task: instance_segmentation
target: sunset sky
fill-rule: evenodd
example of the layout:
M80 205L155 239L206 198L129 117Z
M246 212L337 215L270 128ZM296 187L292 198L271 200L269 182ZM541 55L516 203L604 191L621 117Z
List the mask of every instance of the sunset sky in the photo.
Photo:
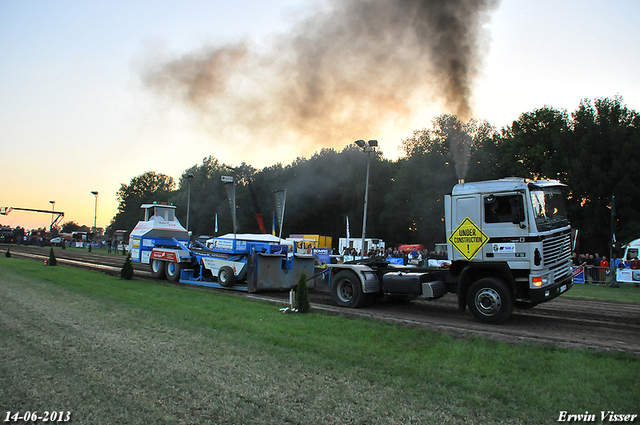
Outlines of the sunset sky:
M210 155L231 166L245 162L257 168L309 156L324 146L340 149L357 139L377 139L386 157L397 159L401 140L412 135L413 130L429 127L433 116L452 111L450 98L442 94L436 76L437 60L425 64L404 44L397 49L405 62L383 57L372 42L359 43L358 33L371 31L376 41L390 29L377 22L343 20L363 24L346 28L355 57L326 62L334 54L335 44L320 45L346 29L337 25L335 31L325 28L340 12L341 2L307 0L165 1L0 0L0 206L50 210L52 200L57 210L66 212L63 220L92 226L94 217L94 191L99 191L97 225L105 228L117 211L116 193L120 185L149 170L179 178L183 171ZM498 128L511 124L520 114L547 105L573 112L584 98L622 96L629 108L640 111L640 0L502 0L481 16L477 61L473 65L468 104L473 118L486 119ZM318 103L293 104L284 95L300 100L300 87L289 83L306 77L295 49L323 71L312 78L322 83L312 91ZM15 211L0 218L0 224L30 228L49 227L51 215ZM360 44L369 46L366 60L357 49ZM396 93L377 89L378 84L398 89ZM355 68L357 75L343 71ZM343 83L362 82L348 87Z

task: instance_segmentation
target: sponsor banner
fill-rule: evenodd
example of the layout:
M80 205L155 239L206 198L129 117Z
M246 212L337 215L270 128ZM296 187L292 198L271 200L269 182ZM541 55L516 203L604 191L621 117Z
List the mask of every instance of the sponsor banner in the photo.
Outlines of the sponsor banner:
M268 249L269 254L273 254L286 255L288 254L288 246L284 245L270 245L269 244Z
M314 248L313 250L312 248L312 253L317 256L318 260L321 264L330 264L331 262L331 257L330 255L332 250L328 248Z
M573 267L573 279L574 283L577 283L581 284L585 283L585 278L584 267Z
M214 238L213 241L211 248L214 249L222 251L233 252L233 240L226 239Z
M390 257L385 260L391 264L400 265L404 265L403 258Z
M428 266L433 267L447 267L450 265L450 261L449 260L445 260L429 259L428 262Z
M640 284L640 269L616 269L616 282L628 282L633 283Z
M515 243L496 243L492 244L492 250L494 254L513 253L517 252L516 251Z
M224 266L228 266L233 269L234 275L239 276L247 264L243 262L237 262L221 259L210 257L202 257L201 262L204 267L209 270L216 276L217 276L219 269Z
M167 251L160 251L154 250L151 254L151 259L165 260L166 261L178 262L178 260L177 256L175 252Z

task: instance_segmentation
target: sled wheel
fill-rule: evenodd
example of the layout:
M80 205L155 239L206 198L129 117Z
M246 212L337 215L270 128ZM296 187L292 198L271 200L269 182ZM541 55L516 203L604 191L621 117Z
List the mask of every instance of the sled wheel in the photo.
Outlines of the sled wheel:
M218 274L218 282L221 286L228 287L233 286L235 279L234 270L228 266L224 266L219 269Z

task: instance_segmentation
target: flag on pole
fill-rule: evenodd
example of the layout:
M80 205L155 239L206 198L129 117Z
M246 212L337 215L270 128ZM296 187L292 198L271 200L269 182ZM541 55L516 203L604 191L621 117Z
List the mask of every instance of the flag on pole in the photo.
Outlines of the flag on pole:
M349 220L347 215L346 220L346 234L347 246L349 246L350 233Z
M276 234L276 223L275 212L273 213L272 230L272 235L275 236Z
M282 233L283 224L286 202L286 189L281 190L274 190L275 197L276 211L277 219L279 226L279 231L278 235L281 239Z

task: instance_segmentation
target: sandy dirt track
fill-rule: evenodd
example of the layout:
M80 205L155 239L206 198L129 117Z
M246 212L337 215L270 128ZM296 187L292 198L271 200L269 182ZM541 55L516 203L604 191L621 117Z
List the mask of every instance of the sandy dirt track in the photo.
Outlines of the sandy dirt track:
M590 300L570 297L572 292L529 310L515 310L511 318L501 325L488 325L477 322L468 311L461 315L457 308L457 297L451 293L441 299L433 301L416 300L411 302L402 302L380 299L373 306L362 309L343 309L332 304L327 288L317 286L310 294L313 308L333 314L340 314L352 317L363 317L403 324L407 326L425 328L459 337L477 336L513 343L551 344L561 346L640 354L640 304L636 303ZM56 249L56 255L61 265L100 270L109 274L118 275L125 257L79 251ZM37 247L0 244L3 253L9 247L12 254L17 258L28 258L41 261L47 256L49 250ZM288 292L248 294L237 292L238 295L280 303L288 303ZM151 279L148 266L134 263L136 277Z

